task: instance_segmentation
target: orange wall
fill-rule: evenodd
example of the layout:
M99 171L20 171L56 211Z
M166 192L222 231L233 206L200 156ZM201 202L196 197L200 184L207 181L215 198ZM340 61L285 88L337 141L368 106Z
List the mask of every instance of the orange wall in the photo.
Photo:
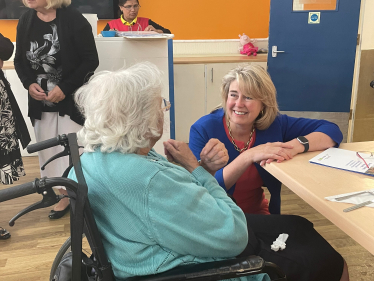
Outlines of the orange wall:
M16 40L16 28L18 21L19 20L0 20L0 33L4 36L8 38L13 42L17 41Z
M270 0L215 0L193 1L171 0L156 1L154 0L140 0L142 6L139 14L150 18L157 23L171 30L175 35L175 39L237 39L239 34L245 33L252 38L264 38L268 37Z
M140 0L141 8L139 12L139 16L147 17L159 24L171 30L175 35L175 39L181 40L186 39L237 39L239 34L245 33L252 38L264 38L268 37L270 0L233 0L229 1L225 0L184 1L179 0ZM0 20L0 33L14 41L15 41L16 33L17 20ZM106 20L100 20L98 24L98 33L102 30L107 22Z

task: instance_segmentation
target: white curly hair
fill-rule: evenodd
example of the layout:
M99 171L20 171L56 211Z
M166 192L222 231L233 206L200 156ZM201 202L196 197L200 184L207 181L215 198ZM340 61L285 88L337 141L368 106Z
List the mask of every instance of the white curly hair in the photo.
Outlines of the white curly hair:
M101 71L92 76L87 84L78 89L75 95L75 100L81 112L86 119L83 127L78 133L78 137L85 147L85 151L92 152L98 148L102 152L107 152L118 151L124 153L136 153L142 148L146 148L150 146L151 140L159 138L162 134L163 116L163 112L161 109L162 73L156 66L148 62L142 62L126 69L122 69L117 71Z

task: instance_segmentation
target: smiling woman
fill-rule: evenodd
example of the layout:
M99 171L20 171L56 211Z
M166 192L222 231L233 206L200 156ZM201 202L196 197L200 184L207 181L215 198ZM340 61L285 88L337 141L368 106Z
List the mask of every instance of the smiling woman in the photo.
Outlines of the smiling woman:
M222 188L236 199L237 203L246 213L259 214L280 214L280 193L281 183L265 171L261 166L274 161L280 162L292 159L296 154L316 150L322 150L339 144L342 140L342 134L336 125L327 121L301 118L293 118L279 113L276 98L276 90L269 75L262 67L254 65L236 67L223 78L221 89L222 107L217 109L210 114L201 118L191 127L189 145L198 160L204 156L202 151L204 146L211 138L215 138L225 144L230 158L226 166L216 172L215 176ZM266 186L271 194L270 204L265 197L262 186Z
M119 19L111 21L105 26L104 31L110 30L125 31L153 31L159 33L166 33L171 34L170 30L167 29L147 18L142 17L138 17L138 13L141 6L138 0L119 0L119 7L121 11L121 15Z

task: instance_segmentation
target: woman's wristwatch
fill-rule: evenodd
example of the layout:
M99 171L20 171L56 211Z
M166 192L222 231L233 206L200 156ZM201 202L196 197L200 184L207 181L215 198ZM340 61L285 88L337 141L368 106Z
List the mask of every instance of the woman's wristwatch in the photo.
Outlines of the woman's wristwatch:
M297 136L297 140L304 146L304 149L303 153L307 152L309 149L309 143L308 139L303 136L299 136L298 138Z

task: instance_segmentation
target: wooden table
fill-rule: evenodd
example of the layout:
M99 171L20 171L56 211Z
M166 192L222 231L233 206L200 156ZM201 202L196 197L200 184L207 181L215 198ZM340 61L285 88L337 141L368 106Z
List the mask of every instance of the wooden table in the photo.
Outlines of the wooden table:
M309 160L321 152L311 152L297 155L292 160L281 163L275 163L267 164L265 169L269 172L300 197L361 245L374 255L374 208L369 207L365 207L344 214L343 209L352 206L352 204L327 201L324 197L346 193L360 191L374 188L374 177L341 170L309 163ZM341 144L340 148L355 151L374 151L374 141L369 142L362 142Z

